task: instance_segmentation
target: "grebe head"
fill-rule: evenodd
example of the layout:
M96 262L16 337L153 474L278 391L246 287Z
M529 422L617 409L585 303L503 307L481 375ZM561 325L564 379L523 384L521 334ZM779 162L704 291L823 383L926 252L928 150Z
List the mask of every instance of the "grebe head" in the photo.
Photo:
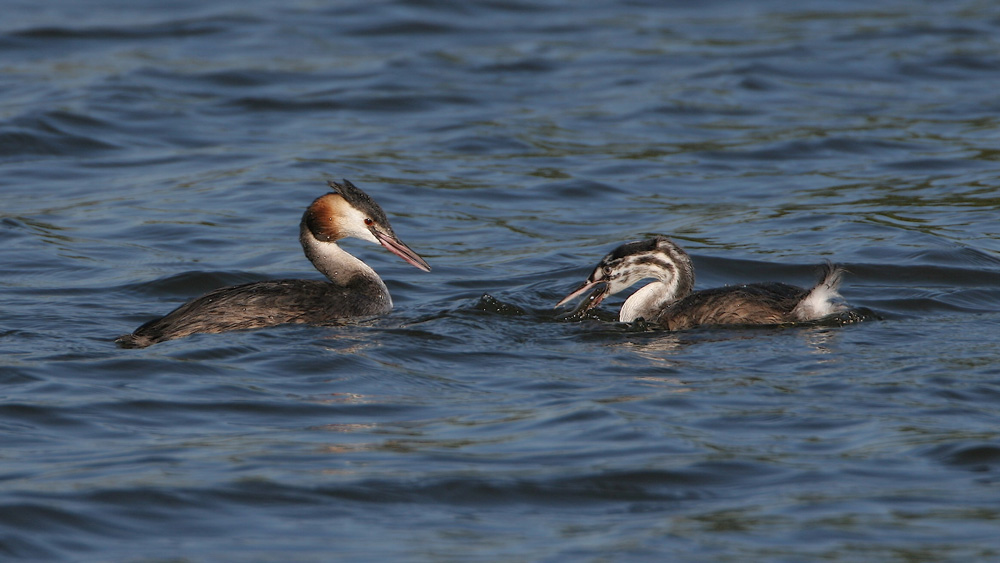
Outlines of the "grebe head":
M307 209L303 218L303 226L314 239L320 242L334 242L346 237L354 237L381 245L410 264L424 271L430 271L430 267L426 262L395 235L384 212L375 201L345 178L340 184L329 180L328 184L335 192L318 197Z
M646 278L654 278L663 284L664 299L674 299L682 297L690 293L694 285L694 271L690 258L686 252L667 238L662 236L657 236L651 239L623 244L604 257L583 284L560 301L556 306L560 306L579 297L593 288L593 293L586 298L577 311L597 307L604 298L622 291Z

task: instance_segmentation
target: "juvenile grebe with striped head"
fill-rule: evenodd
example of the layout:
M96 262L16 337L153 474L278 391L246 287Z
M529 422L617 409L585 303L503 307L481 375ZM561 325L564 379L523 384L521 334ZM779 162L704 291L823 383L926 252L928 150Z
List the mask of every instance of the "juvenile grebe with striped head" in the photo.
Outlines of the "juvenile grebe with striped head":
M620 246L604 257L582 285L559 302L558 307L593 290L576 310L583 311L596 307L604 298L624 290L642 280L652 278L656 280L633 293L623 304L619 316L620 322L633 322L641 318L670 330L680 330L703 325L768 325L811 321L848 310L841 302L838 289L843 273L841 268L826 264L820 283L808 289L777 282L756 283L694 291L694 267L686 252L666 237L658 236L648 240L631 242Z
M217 333L234 330L259 328L288 323L322 324L341 319L379 315L391 311L392 303L387 287L375 271L362 261L343 250L336 242L344 237L353 237L381 245L410 264L424 271L430 271L429 265L395 235L384 212L376 202L349 181L343 179L343 183L327 182L334 191L318 198L307 208L300 223L300 242L308 259L329 281L291 279L256 282L215 290L181 306L163 317L146 322L132 333L120 337L115 341L124 348L137 348L197 333Z

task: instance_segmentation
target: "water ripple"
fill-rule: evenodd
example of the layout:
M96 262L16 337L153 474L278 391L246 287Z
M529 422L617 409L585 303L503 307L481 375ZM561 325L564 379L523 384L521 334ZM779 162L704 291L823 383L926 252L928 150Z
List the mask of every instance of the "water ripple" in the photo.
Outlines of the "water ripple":
M0 471L0 552L9 558L86 560L327 558L405 560L773 559L988 560L998 551L996 520L1000 234L996 229L998 13L989 3L884 2L873 8L818 2L697 3L508 1L463 3L417 0L322 6L310 3L119 4L12 3L0 25L0 169L0 290L0 426L6 439ZM388 316L324 326L290 326L187 338L139 350L118 350L113 338L211 288L264 279L318 277L296 241L300 213L332 180L347 177L382 204L397 233L435 266L426 276L371 243L344 242L386 280L396 307ZM762 280L808 285L825 259L844 265L850 315L804 326L702 329L673 333L615 322L616 299L581 317L562 319L554 306L614 246L654 234L671 236L692 254L700 289Z

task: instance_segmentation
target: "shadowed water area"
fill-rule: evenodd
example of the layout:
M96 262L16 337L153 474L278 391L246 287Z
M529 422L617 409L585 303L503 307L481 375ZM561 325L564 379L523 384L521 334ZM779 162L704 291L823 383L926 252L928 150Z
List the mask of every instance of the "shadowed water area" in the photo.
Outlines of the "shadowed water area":
M140 561L285 560L569 561L632 560L735 561L968 561L1000 558L1000 8L994 2L583 1L172 2L163 7L110 0L43 2L7 1L0 24L0 553L5 560ZM382 275L395 303L391 314L335 326L294 325L181 339L138 350L118 349L113 339L203 293L225 285L280 278L320 279L298 246L298 223L305 207L339 178L349 178L381 204L398 235L434 268L423 273L377 246L352 239L342 245ZM698 289L766 280L809 286L827 259L848 269L841 292L861 321L763 328L705 328L673 333L614 322L621 294L581 318L561 318L554 308L619 243L667 234L692 255Z

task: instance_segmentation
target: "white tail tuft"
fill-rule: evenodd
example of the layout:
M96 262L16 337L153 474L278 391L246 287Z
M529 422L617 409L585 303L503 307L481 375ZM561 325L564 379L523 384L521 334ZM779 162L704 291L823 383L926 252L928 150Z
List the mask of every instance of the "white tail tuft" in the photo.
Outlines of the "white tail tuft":
M838 291L845 270L828 262L824 267L822 278L793 310L792 314L801 321L809 321L818 319L829 315L847 310L842 297Z

